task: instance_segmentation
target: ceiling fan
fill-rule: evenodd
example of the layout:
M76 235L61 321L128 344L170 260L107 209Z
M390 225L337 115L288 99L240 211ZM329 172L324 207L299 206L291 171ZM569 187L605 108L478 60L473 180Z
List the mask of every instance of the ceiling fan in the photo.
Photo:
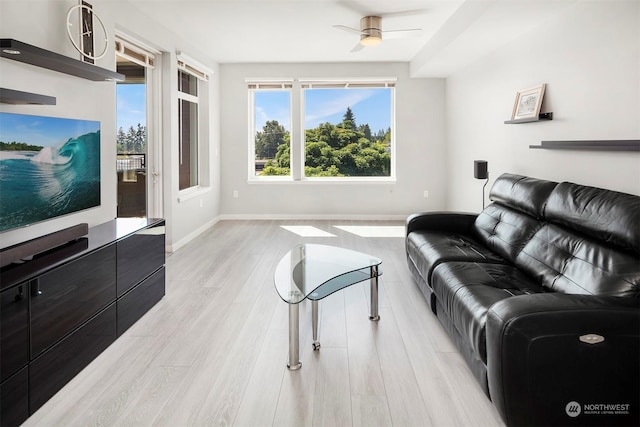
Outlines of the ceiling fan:
M393 39L400 38L417 37L421 35L423 29L412 29L382 30L382 17L378 16L366 16L360 19L360 30L354 28L342 25L333 25L333 27L342 30L360 35L360 41L350 52L356 52L361 50L365 47L371 46L375 46L381 43L383 39Z

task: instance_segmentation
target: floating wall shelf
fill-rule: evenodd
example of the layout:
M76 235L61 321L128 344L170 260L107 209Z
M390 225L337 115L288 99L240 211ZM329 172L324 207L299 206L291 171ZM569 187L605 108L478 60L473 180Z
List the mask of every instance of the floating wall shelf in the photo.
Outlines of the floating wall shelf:
M529 148L534 149L576 150L605 151L640 151L640 140L576 140L572 141L541 141L541 145L530 145Z
M42 95L33 93L20 91L4 88L0 88L0 103L13 104L49 105L56 105L56 98L51 96Z
M504 121L505 124L516 124L543 121L553 120L553 112L549 112L545 113L540 113L538 117L537 118L533 118L517 119Z
M4 58L10 59L59 72L78 77L94 81L124 81L125 76L119 73L90 64L53 52L43 49L12 39L0 39L0 56Z

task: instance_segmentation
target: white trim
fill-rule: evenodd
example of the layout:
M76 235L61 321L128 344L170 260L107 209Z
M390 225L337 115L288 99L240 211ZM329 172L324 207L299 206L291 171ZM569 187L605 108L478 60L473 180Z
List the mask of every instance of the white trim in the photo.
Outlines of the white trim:
M247 184L252 185L256 184L261 185L277 184L278 185L286 184L291 185L335 185L393 185L397 184L397 179L390 177L309 177L299 180L292 179L291 177L279 176L259 176L247 180Z
M405 221L410 214L405 215L401 214L374 215L364 214L283 214L221 214L218 218L219 221L228 220L335 220L339 221L346 220L379 221L387 221L391 220L396 221Z
M362 78L301 78L298 80L302 89L319 88L348 88L352 87L356 88L377 87L394 87L397 81L396 77L366 77Z
M353 83L368 83L393 82L397 82L397 77L334 77L326 78L318 77L316 78L300 78L297 80L301 83L320 82L318 83L326 82L330 82L334 83L338 82Z
M292 78L287 77L279 78L267 77L269 78L245 78L245 83L258 83L256 84L265 83L292 83L296 80L295 79L291 77Z
M155 52L128 41L126 37L116 36L114 43L116 56L124 58L134 63L143 67L152 69L155 67L156 59L156 55L160 54L159 52Z
M214 73L210 68L198 61L180 51L176 51L177 63L179 69L196 77L201 80L208 81L209 77Z
M155 55L161 54L161 51L142 41L132 36L128 33L124 31L116 29L115 32L115 37L127 42L135 45L139 48L143 49Z
M177 200L179 204L186 201L203 195L213 190L211 187L199 186L194 186L180 191Z
M172 253L177 251L206 231L217 223L221 220L221 216L219 216L209 221L180 240L172 244L165 246L165 251Z

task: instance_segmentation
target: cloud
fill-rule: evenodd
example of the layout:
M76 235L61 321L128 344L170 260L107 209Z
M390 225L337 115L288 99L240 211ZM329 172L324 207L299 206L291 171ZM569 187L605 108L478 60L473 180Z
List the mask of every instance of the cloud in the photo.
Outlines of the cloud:
M255 121L256 131L262 131L264 124L268 121L276 120L280 125L284 126L285 129L290 130L290 110L285 106L279 105L276 103L266 105L271 108L268 110L262 106L258 105L255 106Z
M333 96L329 99L324 99L318 102L314 102L311 104L307 103L307 108L305 116L305 125L306 129L315 127L320 124L329 121L329 118L337 114L344 114L348 106L352 108L361 102L373 96L376 92L372 90L352 90L346 89L340 91L341 93L337 96Z

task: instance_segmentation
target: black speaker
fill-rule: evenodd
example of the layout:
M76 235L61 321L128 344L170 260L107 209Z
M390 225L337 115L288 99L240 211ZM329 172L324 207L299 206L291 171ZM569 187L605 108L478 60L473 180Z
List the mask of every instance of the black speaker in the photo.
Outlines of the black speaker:
M69 242L69 241L76 240L88 233L88 223L83 223L63 229L31 240L15 245L0 250L0 268L18 261L27 259L33 256Z
M474 178L479 179L487 179L488 177L488 162L484 160L475 160L474 163Z

